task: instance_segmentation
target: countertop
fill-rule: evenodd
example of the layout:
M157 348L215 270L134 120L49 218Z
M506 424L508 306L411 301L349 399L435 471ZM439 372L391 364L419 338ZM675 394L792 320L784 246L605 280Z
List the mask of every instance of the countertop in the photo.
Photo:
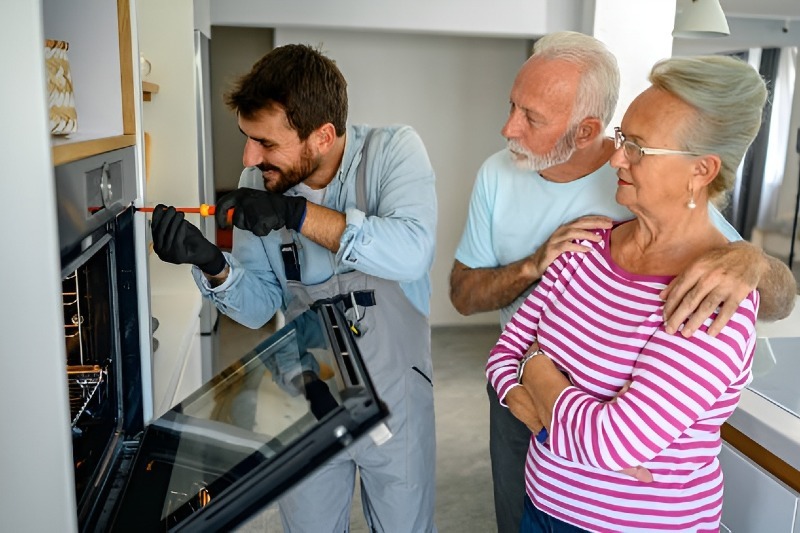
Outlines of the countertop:
M798 301L791 315L783 320L771 323L757 323L758 340L753 367L754 380L743 392L740 404L729 419L728 423L794 468L800 471L800 385L800 301Z

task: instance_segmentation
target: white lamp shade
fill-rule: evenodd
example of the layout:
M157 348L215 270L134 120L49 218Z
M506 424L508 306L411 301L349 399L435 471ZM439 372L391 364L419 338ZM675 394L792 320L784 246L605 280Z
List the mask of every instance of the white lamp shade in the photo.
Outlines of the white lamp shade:
M677 38L699 38L728 36L730 32L726 18L718 0L677 0L673 36Z

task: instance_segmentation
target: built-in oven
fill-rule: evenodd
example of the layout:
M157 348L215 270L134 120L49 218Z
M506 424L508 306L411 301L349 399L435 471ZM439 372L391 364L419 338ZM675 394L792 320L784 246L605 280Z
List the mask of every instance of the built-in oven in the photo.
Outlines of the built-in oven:
M320 302L257 346L158 419L144 423L143 404L150 365L141 363L153 351L140 343L148 337L151 325L140 320L142 304L136 269L136 213L132 203L136 194L128 179L134 175L134 149L129 147L56 167L66 358L64 369L68 384L78 524L81 531L218 531L231 529L268 504L316 467L379 423L387 414L370 381L344 315L336 302Z

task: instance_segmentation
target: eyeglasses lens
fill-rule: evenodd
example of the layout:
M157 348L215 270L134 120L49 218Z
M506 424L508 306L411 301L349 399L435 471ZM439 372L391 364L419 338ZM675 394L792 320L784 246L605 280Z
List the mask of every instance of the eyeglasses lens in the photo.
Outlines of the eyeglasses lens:
M625 156L631 164L637 164L641 159L642 155L641 150L638 145L637 145L631 141L625 141L623 144Z
M615 149L618 149L623 146L625 156L631 164L636 164L641 160L642 154L641 150L638 145L631 141L626 141L624 135L619 128L615 128L615 135L614 137Z

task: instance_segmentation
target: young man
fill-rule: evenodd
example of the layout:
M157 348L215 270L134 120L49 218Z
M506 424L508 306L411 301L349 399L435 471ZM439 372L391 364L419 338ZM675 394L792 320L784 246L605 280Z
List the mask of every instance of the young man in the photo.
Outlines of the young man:
M156 209L153 219L154 249L163 261L194 264L193 272L200 290L224 313L248 327L259 328L281 308L290 320L317 299L344 294L362 308L354 325L360 332L357 342L380 398L388 405L390 416L386 422L392 438L378 446L369 438L360 440L300 483L280 500L281 517L286 531L316 533L348 530L356 470L360 476L366 519L372 531L433 532L435 443L429 320L430 272L435 248L436 203L433 170L420 137L407 125L381 128L347 125L346 81L332 60L305 45L286 45L267 53L237 84L226 100L238 117L239 128L246 137L240 188L217 202L218 224L224 226L227 211L233 208L234 241L232 254L222 254L174 209ZM358 300L374 289L375 305Z
M522 66L512 88L510 115L501 133L508 139L508 148L489 157L478 173L465 230L456 253L450 280L450 298L456 309L464 315L499 309L503 327L549 265L563 251L586 251L575 239L599 239L590 229L611 227L612 220L631 219L631 213L614 202L618 178L607 162L614 151L614 142L603 135L616 106L619 84L617 61L604 45L590 36L564 31L537 40L532 57ZM760 318L773 320L787 316L793 307L795 281L787 267L746 242L735 242L704 256L677 278L664 293L668 331L690 336L717 307L721 307L719 317L708 333L717 334L741 301L756 285L762 294ZM518 532L525 496L525 456L531 436L530 430L504 407L500 406L493 388L486 387L490 398L490 445L498 532ZM739 237L715 209L711 210L715 223L732 241Z

